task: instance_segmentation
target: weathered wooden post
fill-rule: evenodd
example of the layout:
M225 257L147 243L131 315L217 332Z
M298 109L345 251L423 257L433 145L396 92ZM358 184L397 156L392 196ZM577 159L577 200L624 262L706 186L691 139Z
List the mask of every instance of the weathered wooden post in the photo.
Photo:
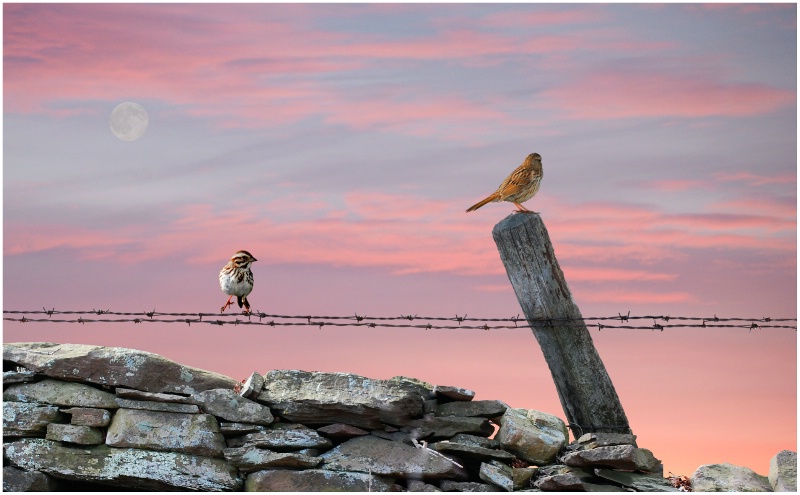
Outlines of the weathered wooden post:
M562 405L574 437L590 432L630 433L629 424L615 389L594 345L579 309L575 303L556 258L548 233L539 215L534 213L513 213L497 224L492 233L517 298L548 363ZM565 322L558 319L570 319Z

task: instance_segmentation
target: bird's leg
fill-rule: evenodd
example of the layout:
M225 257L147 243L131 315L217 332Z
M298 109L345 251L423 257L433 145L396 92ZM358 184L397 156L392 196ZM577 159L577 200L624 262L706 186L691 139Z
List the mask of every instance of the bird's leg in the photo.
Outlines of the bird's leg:
M522 205L517 203L513 203L517 206L518 209L514 212L525 213L537 213L533 211L528 209Z
M243 300L243 301L245 309L244 310L244 314L247 315L251 314L250 306L249 303L245 297Z
M226 308L232 305L232 301L231 300L233 296L232 294L227 301L225 305L223 305L220 311L220 312L224 312Z

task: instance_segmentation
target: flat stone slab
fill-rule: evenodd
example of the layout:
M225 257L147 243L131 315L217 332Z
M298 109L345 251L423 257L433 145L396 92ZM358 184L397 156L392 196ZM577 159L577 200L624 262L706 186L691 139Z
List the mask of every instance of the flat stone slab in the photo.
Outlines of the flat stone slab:
M137 400L118 398L116 400L119 407L127 409L147 410L152 411L167 412L191 414L196 414L200 412L198 406L193 404L169 403L149 401L150 400Z
M315 373L293 370L273 370L264 375L265 382L263 391L256 397L258 401L269 406L275 414L291 421L311 426L342 423L365 429L380 429L382 424L401 425L412 418L421 416L425 399L430 392L421 385L410 381L396 379L388 380L376 380L353 374L341 373Z
M403 443L386 440L370 435L349 440L322 455L325 470L363 472L394 477L429 480L434 479L446 479L467 480L467 472L445 456L428 449L419 449Z
M265 425L271 424L274 419L269 408L263 405L243 397L231 389L213 389L191 395L192 402L203 408L205 412L229 421Z
M445 492L494 492L501 491L496 487L489 484L474 482L461 482L449 480L444 480L440 482L440 489Z
M47 427L46 439L83 445L98 445L103 443L103 431L98 428L88 426L57 424L49 424Z
M301 471L281 470L264 470L255 472L248 475L245 482L245 491L257 492L264 491L291 492L336 491L349 492L380 492L393 491L394 485L394 479L364 473L332 471L316 469L309 469Z
M233 389L237 383L234 379L215 373L181 365L156 354L132 349L75 344L37 343L5 343L3 347L3 360L11 362L40 374L69 381L79 380L90 383L135 389L150 392L161 392L187 394L218 388L226 388Z
M261 449L254 447L223 448L223 454L226 460L241 471L245 473L271 468L285 468L304 469L313 468L319 465L322 461L321 457L309 456L297 453L277 452L266 449Z
M222 449L226 447L224 438L219 430L218 424L214 416L203 414L189 414L127 409L121 409L115 414L105 439L108 446L120 448L134 448L163 451L170 451L209 457L222 457Z
M327 437L337 440L347 439L355 437L369 434L369 432L353 426L339 423L318 428L316 431Z
M270 428L264 425L257 425L245 423L231 422L221 422L219 424L221 433L226 437L235 436L240 436L245 434L264 431L268 431Z
M450 386L441 386L437 385L434 389L435 396L440 399L447 399L455 401L471 401L476 395L474 391L462 388Z
M157 402L191 404L190 398L182 395L166 393L146 392L138 390L119 387L115 391L118 398Z
M34 403L16 402L3 402L3 437L20 437L45 436L48 424L62 421L66 418L60 413L58 406Z
M461 402L459 401L439 404L435 412L436 416L455 416L476 417L495 418L503 415L508 407L505 403L495 400L482 400L478 401Z
M421 419L408 421L402 430L411 434L411 436L417 439L438 439L449 438L459 434L468 434L487 437L491 435L494 431L493 427L486 418L476 417L443 416L445 417L428 417Z
M3 372L3 384L4 386L17 383L24 383L33 381L35 378L35 373L29 370L21 370L19 371L9 371Z
M582 450L586 450L600 447L620 445L632 445L636 448L636 436L632 434L608 433L597 432L595 433L587 433L578 438L574 444L569 446Z
M238 477L235 469L223 460L171 452L157 452L144 450L112 448L104 445L89 447L69 447L46 439L23 439L4 444L4 453L12 465L28 471L37 471L60 478L76 481L87 481L115 485L134 490L154 490L159 491L181 489L201 491L233 491L241 489L241 481Z
M232 447L251 446L265 448L278 451L294 451L304 449L328 449L333 446L332 442L327 438L320 436L316 431L306 428L298 428L296 429L276 429L251 433L238 437L228 439L228 446Z
M599 447L592 449L570 453L564 456L564 463L569 466L582 467L602 467L615 469L645 471L653 471L660 465L660 461L654 457L649 450L637 448L630 445L617 445L613 446Z
M608 469L596 469L595 474L601 478L614 482L625 487L630 488L638 492L677 492L679 490L671 485L668 480L662 477L653 476L632 472L610 470Z
M3 393L3 401L32 402L43 403L64 406L91 407L110 409L115 409L119 407L116 402L114 394L106 392L85 384L47 379L39 382L19 384L8 386Z
M429 447L441 453L450 454L463 459L476 459L486 461L494 460L509 463L516 457L507 451L486 448L473 445L463 444L450 441L442 441L430 445Z
M62 412L71 416L70 424L80 426L101 427L105 427L110 424L111 416L110 412L105 409L78 407L62 410Z
M2 480L3 492L42 492L57 491L58 487L57 480L43 473L35 471L27 471L11 466L5 466L3 470Z

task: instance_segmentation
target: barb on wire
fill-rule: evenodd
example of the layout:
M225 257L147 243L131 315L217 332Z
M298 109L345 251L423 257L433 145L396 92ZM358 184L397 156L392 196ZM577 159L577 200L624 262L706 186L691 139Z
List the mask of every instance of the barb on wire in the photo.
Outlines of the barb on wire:
M194 323L211 324L221 326L227 324L257 326L315 326L321 329L325 327L414 328L429 330L434 329L489 330L531 328L561 328L573 326L596 326L599 332L605 329L658 330L681 328L721 328L762 329L797 329L797 318L742 318L698 317L659 315L632 316L629 311L624 315L620 312L615 316L571 318L543 318L526 320L518 315L508 318L479 318L457 315L449 317L421 316L415 314L381 317L372 317L355 313L349 316L278 315L255 311L248 315L246 320L240 319L241 313L175 313L151 311L139 312L116 312L108 310L60 311L43 307L41 311L4 310L4 320L25 323L31 322L70 323L185 323L190 326ZM652 325L633 324L640 320L652 320ZM36 318L36 314L46 316L46 318Z

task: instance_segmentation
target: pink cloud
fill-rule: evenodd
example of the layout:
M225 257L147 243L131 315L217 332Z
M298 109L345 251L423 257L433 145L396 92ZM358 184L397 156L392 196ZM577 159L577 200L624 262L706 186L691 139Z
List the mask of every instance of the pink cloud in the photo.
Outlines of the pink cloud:
M693 296L690 292L676 291L664 292L621 290L617 290L605 288L601 290L592 290L582 289L576 291L575 296L578 300L584 302L622 305L628 307L628 305L659 304L663 305L689 302Z
M623 269L586 267L570 267L564 266L563 270L568 281L595 282L643 281L669 281L673 280L678 276L674 273L666 273L652 272L643 270Z
M162 258L176 252L191 253L183 260L191 264L214 264L241 248L268 254L269 263L319 263L333 266L384 267L397 274L446 272L464 275L496 275L505 273L489 235L492 226L481 217L467 215L447 202L412 196L355 191L347 195L341 207L324 198L308 198L311 205L304 210L301 203L283 199L244 211L234 208L219 211L206 204L188 205L170 214L178 219L158 228L130 225L114 229L33 226L6 224L5 248L6 256L56 249L73 249L85 258L122 254L119 259L127 264ZM751 249L773 253L779 258L793 256L796 251L794 220L767 215L709 214L667 214L647 208L609 203L557 204L551 200L543 202L543 216L568 279L578 282L603 283L672 282L677 274L664 271L662 263L688 259L685 249ZM597 266L620 263L636 263L636 267ZM560 215L551 217L546 211L562 211ZM239 239L233 246L224 239Z
M655 181L637 182L636 186L668 192L682 192L695 189L705 189L707 190L714 187L713 183L701 180L653 180Z
M483 18L482 23L493 28L504 28L538 26L552 26L596 23L608 18L608 13L601 8L590 5L584 5L577 7L571 6L567 9L541 10L527 12L509 11L490 13Z
M544 95L552 100L553 107L564 111L567 117L581 119L608 119L646 117L687 117L691 118L717 116L727 116L738 117L765 113L797 104L794 90L786 90L755 83L728 83L707 78L692 78L675 74L639 73L628 71L596 71L559 87L545 91Z
M715 179L725 182L744 182L752 186L758 186L778 184L794 184L798 181L796 174L788 174L773 176L760 175L742 171L736 172L719 172L714 175Z

